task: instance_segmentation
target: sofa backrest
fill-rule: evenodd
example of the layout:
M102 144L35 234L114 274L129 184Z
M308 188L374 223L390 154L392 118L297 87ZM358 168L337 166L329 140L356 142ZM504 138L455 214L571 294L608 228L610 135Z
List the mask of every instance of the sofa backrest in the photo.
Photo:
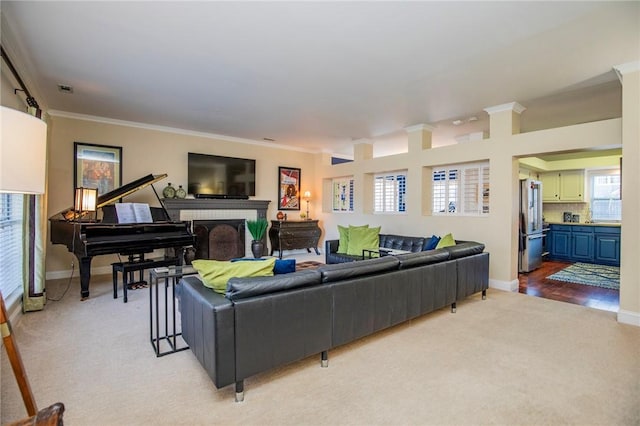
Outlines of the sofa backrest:
M395 255L399 262L399 268L404 269L436 263L448 260L450 257L449 251L442 249L438 249L434 250L422 251L420 252Z
M405 236L390 234L379 234L379 246L385 248L398 250L402 250L414 252L418 252L422 250L426 239L423 237L415 237Z
M448 251L451 259L455 259L474 255L482 253L484 250L485 246L484 244L472 241L466 241L462 242L456 242L456 245L444 248L444 250Z
M399 262L394 256L386 256L384 257L368 259L356 262L321 265L317 270L321 275L321 279L322 283L334 282L353 278L379 274L383 272L390 271L398 269Z
M230 300L234 301L264 294L277 292L302 287L317 285L321 283L321 274L316 270L307 270L309 269L285 274L279 274L272 276L259 277L231 278L227 284L226 297Z

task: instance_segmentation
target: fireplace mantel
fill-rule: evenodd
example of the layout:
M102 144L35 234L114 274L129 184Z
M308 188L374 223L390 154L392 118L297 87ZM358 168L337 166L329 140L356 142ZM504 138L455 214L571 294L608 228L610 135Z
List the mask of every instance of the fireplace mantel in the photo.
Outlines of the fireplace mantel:
M254 200L232 199L162 199L172 221L177 221L181 220L180 216L180 212L186 210L252 210L256 211L258 219L262 218L266 219L266 214L270 200Z

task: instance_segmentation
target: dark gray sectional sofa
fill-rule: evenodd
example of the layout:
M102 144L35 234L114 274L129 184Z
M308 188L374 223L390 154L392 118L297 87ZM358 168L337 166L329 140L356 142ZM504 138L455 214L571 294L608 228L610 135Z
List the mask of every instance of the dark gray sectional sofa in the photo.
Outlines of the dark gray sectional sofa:
M226 295L216 293L203 285L198 276L187 276L180 281L180 306L183 337L218 389L235 383L236 401L244 399L244 378L314 355L321 354L322 365L327 366L329 350L384 329L447 306L455 313L456 301L481 291L483 298L488 287L489 257L481 243L465 242L452 247L364 260L359 262L324 265L315 270L306 270L271 277L233 278L228 282Z
M418 252L423 251L429 238L404 236L391 234L379 234L379 247L388 249L399 250L414 252ZM339 239L325 241L325 263L328 264L351 262L364 259L361 255L351 255L337 252L339 244Z

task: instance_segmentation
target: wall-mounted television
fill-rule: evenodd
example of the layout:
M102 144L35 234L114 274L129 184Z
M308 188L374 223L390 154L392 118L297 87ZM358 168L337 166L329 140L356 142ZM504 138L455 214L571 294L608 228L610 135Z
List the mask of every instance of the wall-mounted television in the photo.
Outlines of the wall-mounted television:
M188 193L192 194L197 198L246 198L250 196L255 196L255 160L196 153L188 153Z

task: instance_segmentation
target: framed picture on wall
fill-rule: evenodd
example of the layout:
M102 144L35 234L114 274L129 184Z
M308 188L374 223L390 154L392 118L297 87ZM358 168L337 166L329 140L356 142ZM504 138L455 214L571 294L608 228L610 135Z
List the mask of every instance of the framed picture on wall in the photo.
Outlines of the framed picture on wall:
M300 210L300 191L301 169L288 167L278 167L278 186L279 190L278 199L278 210Z
M98 195L104 194L121 186L122 166L122 147L111 146L74 142L74 189L79 187L92 188L98 188Z

